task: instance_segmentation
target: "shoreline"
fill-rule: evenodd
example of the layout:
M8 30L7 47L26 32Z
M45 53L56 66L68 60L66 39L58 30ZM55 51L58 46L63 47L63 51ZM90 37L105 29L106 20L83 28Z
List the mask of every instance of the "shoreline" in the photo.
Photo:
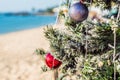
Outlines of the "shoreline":
M47 26L39 26L39 27L27 29L16 31L3 34L0 34L0 43L5 44L3 42L6 42L6 44L9 43L10 43L11 39L14 45L14 42L19 42L17 41L22 42L26 42L31 40L35 42L35 44L38 39L39 41L39 43L48 41L46 40L44 34L44 30L43 29ZM43 47L42 45L41 47Z
M10 32L15 32L19 31L32 29L37 28L41 26L49 25L50 24L54 24L55 22L56 17L55 16L43 15L45 16L40 15L42 16L29 16L23 17L25 16L21 17L23 16L12 16L6 17L8 16L3 16L0 20L1 22L0 27L1 25L0 30L0 35L5 34L12 33Z
M41 71L41 66L45 64L44 63L37 54L33 54L36 49L38 48L42 48L46 50L49 50L49 43L45 37L44 38L43 28L45 28L45 26L42 26L37 28L32 29L19 31L6 34L0 35L0 71L0 79L3 80L8 80L6 79L13 80L42 80L40 79Z
M0 33L0 36L7 35L15 33L17 33L30 30L36 29L39 28L37 29L42 28L47 26L39 26L37 27L36 27L25 29L13 31L2 33Z
M6 34L0 35L0 71L0 79L3 80L47 80L49 78L51 80L52 80L52 74L51 70L50 72L43 73L41 69L42 66L45 65L44 61L42 60L41 59L39 55L34 54L34 52L37 48L41 48L45 50L46 51L50 51L49 45L49 41L45 38L44 33L43 27L44 29L45 27L46 26L41 26L33 29L29 29L15 32L13 32ZM60 24L55 24L54 23L53 28L62 29L64 28L64 26ZM47 78L46 76L47 74Z
M13 31L2 33L0 33L0 36L9 34L21 32L31 30L35 29L44 28L48 25L53 25L53 23L50 23L50 24L39 26L34 27L30 28L23 29L19 30Z

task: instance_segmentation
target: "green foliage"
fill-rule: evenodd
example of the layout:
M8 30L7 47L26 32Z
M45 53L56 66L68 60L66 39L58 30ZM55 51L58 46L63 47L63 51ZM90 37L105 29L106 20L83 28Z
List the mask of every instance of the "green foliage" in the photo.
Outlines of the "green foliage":
M85 62L86 63L83 69L82 69L82 73L84 78L86 78L86 80L113 80L113 77L112 77L113 76L114 70L113 68L115 68L113 67L113 64L110 65L107 63L107 60L101 61L101 63L100 62L98 62L98 65L94 63L88 63L88 61L87 62ZM93 67L93 64L94 64L94 66L96 66L96 67ZM102 65L101 63L103 63ZM99 65L99 66L98 65ZM101 65L101 66L100 66Z
M46 67L45 65L41 67L42 71L44 72L48 71L47 65Z
M116 32L117 37L116 42L116 51L117 53L115 59L115 64L116 66L114 66L113 55L113 50L114 46L112 46L114 41L113 26L117 25L118 26L119 26L119 21L116 20L116 16L110 23L102 22L93 23L92 21L85 20L87 21L82 22L77 24L68 17L70 16L66 16L62 13L59 15L62 16L66 19L65 26L66 24L66 30L62 30L64 31L51 27L53 26L48 26L45 30L45 37L49 40L51 52L53 56L61 61L62 61L62 66L61 64L60 70L63 74L72 75L70 74L75 75L79 74L81 76L76 80L113 80L114 68L115 67L116 67L116 75L117 80L120 80L120 68L117 68L118 67L120 66L120 30L118 27ZM114 3L118 4L117 1L118 0L92 0L93 4L97 6L102 6L105 8L110 8L112 7L112 3ZM40 50L36 51L41 55L45 55L45 51ZM65 5L69 6L69 0L67 0L67 4ZM86 1L90 4L90 0L84 0Z
M101 7L103 9L111 9L112 6L118 4L119 4L120 1L118 0L83 0L88 4L92 4L92 5Z
M35 52L37 55L45 55L47 53L43 50L45 49L36 49Z
M111 28L111 24L99 23L101 24L94 24L87 22L78 24L73 23L73 24L70 22L71 23L67 23L68 28L67 31L60 31L50 26L45 30L45 34L46 38L50 41L50 45L52 53L56 58L63 62L64 62L61 67L61 71L65 74L68 73L72 74L76 74L78 72L82 75L79 80L83 79L82 80L113 80L113 72L114 74L113 67L113 61L112 63L113 57L111 57L113 52L111 48L107 45L109 44L113 45L113 32ZM119 46L120 48L120 37L119 30L118 28L117 37L117 52L119 52L120 51ZM88 54L86 59L85 57L86 51L86 35L88 44L87 48L87 52L89 55ZM98 64L100 61L104 64L100 67L99 68ZM119 62L117 58L116 61L118 61L118 64L116 65L120 65L120 60ZM118 71L117 70L118 76L116 77L120 76L120 72ZM108 62L108 61L110 61L109 65ZM87 33L86 31L87 29ZM117 79L119 80L119 78ZM74 27L73 25L74 24Z
M78 26L78 23L74 29L73 27L75 26L68 26L68 30L74 34L69 35L71 34L67 32L62 32L56 29L51 28L53 27L48 27L45 32L45 36L47 37L50 42L50 45L53 52L52 53L54 56L63 62L65 63L62 65L62 69L63 73L70 72L74 74L75 73L79 70L78 66L79 68L81 65L85 67L84 63L85 49L85 41L86 41L84 37L86 36L85 29L82 28L86 28L86 25L88 24L83 25L85 24L79 24ZM107 52L107 53L111 50L108 45L108 44L112 44L113 42L113 30L112 32L111 28L109 24L103 24L99 25L95 25L89 28L87 25L88 31L92 29L93 29L94 34L89 35L90 38L87 40L91 40L90 41L88 45L88 53L90 53L92 57L90 59L95 56L96 57L97 55L102 56L103 54L103 53ZM95 67L91 66L87 69L95 69L93 68ZM106 69L110 67L106 65L105 68ZM120 43L119 38L118 39L118 44ZM91 60L85 59L89 62ZM93 63L95 65L98 63L94 63L94 60ZM94 35L95 35L96 33L96 36L91 36ZM102 59L99 57L98 57L98 58ZM83 71L85 71L84 68ZM119 37L120 35L117 36ZM90 70L85 70L88 71ZM89 25L91 25L90 23ZM109 55L108 53L107 55ZM80 62L79 60L80 58ZM94 72L96 71L92 71ZM98 70L97 72L99 72ZM96 73L92 73L94 74ZM89 46L90 45L92 46Z

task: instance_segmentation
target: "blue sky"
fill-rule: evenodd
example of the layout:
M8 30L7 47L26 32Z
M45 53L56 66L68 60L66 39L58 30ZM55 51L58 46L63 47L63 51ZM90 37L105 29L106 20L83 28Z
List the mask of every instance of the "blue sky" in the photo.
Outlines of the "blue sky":
M0 0L0 12L15 12L24 11L28 10L26 11L31 11L32 8L35 8L36 10L40 9L44 9L55 5L59 5L60 1L61 0Z

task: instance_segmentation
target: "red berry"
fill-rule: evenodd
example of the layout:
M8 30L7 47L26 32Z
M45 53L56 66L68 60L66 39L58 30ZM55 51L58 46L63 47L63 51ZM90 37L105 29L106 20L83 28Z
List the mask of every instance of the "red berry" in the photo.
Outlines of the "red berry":
M49 53L48 52L45 58L45 61L46 63L49 68L54 68L54 69L59 67L62 63L62 62L56 59Z

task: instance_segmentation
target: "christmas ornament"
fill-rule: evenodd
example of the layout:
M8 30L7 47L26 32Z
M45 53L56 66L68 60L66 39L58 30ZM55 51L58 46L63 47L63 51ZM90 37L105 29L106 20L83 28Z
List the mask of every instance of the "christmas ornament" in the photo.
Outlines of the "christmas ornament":
M116 15L118 13L118 9L117 8L113 8L110 12L111 15Z
M45 60L46 63L49 68L54 68L54 69L59 67L62 63L62 62L56 59L54 59L54 57L49 53L47 53Z
M88 16L89 11L88 10L87 6L84 4L80 2L76 2L78 3L75 3L70 7L69 14L72 20L74 20L76 22L81 22L85 20Z
M109 15L107 16L109 17L113 16L117 16L118 12L118 8L117 7L113 7L110 11Z

